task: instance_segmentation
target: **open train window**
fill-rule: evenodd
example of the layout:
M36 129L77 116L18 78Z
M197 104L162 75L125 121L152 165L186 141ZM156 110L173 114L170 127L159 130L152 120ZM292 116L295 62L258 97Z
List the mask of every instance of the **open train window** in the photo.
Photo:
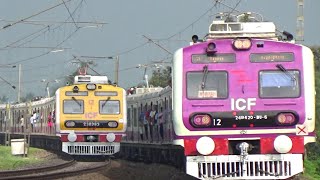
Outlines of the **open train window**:
M261 98L295 98L300 96L300 75L299 71L295 70L287 70L286 72L280 71L261 71L259 74L259 93Z
M84 112L84 101L82 100L73 99L71 100L64 100L63 103L63 110L64 114L83 114Z
M228 79L227 72L223 71L208 71L206 72L188 72L187 75L187 97L190 99L216 99L227 98L228 94Z
M114 100L100 100L99 103L99 110L100 114L120 114L120 101Z

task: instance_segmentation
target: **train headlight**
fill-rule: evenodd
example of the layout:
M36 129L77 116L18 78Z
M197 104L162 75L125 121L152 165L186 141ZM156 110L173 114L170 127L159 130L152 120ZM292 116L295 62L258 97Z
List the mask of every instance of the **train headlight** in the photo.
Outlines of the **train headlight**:
M87 90L95 90L96 88L96 84L87 84L86 86Z
M77 140L77 135L73 132L71 133L69 133L67 139L69 140L67 141L74 142Z
M206 127L210 126L212 121L210 116L206 114L198 114L194 116L193 116L192 120L192 124L196 127Z
M207 46L206 52L208 53L206 54L213 54L217 52L216 49L216 44L212 42L210 42Z
M69 128L72 127L76 126L75 125L75 122L73 121L66 121L65 126Z
M292 148L292 141L288 136L284 135L279 135L281 136L276 137L274 141L274 146L275 150L279 153L288 153Z
M233 43L234 48L238 50L246 50L250 49L252 44L250 39L235 39Z
M118 126L118 123L114 121L110 121L109 123L108 121L108 126L112 128L114 128Z
M94 142L96 139L96 137L91 135L86 137L87 139L87 141L92 142Z
M293 124L296 120L295 116L293 115L295 114L289 113L282 113L278 114L276 119L278 124L283 125L289 125Z
M110 142L114 142L116 138L115 134L113 133L108 133L106 136L107 141Z
M202 137L199 139L198 140L196 144L196 148L199 153L203 155L207 155L211 154L214 150L215 148L215 144L213 140L209 137Z

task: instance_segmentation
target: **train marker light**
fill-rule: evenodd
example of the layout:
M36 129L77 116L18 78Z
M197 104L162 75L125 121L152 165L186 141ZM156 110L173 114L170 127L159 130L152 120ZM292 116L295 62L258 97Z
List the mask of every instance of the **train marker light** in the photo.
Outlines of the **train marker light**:
M205 137L207 136L199 138L196 144L196 148L199 153L203 155L207 155L211 154L214 150L215 148L215 144L213 140L209 137Z
M291 113L282 113L278 114L278 115L276 119L278 124L283 125L290 125L294 123L296 119L295 120L295 116Z
M79 91L79 87L78 86L74 86L73 88L73 92L76 93L80 92Z
M114 121L110 121L109 123L108 121L108 126L112 128L116 128L118 125L118 123Z
M195 115L193 118L193 124L199 127L205 127L210 125L212 120L211 121L211 117L208 115L198 114L200 115Z
M235 39L233 43L234 48L238 50L246 50L250 49L252 44L250 39L241 39L237 38L239 39Z
M75 142L77 140L77 136L74 132L70 132L72 133L69 133L67 139L71 142Z
M65 126L69 128L72 127L76 126L75 125L75 122L73 121L66 121Z
M281 136L276 137L274 141L274 146L275 150L279 153L288 153L292 148L292 141L288 136L284 135L279 135Z
M211 41L208 45L206 50L207 54L215 54L217 52L216 49L216 44L212 42Z
M115 134L113 133L108 133L106 136L107 141L110 142L114 142L116 138Z

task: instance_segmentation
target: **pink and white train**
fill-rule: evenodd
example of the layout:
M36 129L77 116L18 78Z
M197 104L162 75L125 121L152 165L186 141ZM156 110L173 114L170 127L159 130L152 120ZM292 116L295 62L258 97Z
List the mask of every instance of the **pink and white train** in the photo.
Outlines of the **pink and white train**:
M235 15L221 13L210 26L209 32L203 40L198 40L197 36L193 36L193 43L176 51L172 64L172 87L149 89L137 89L138 93L127 96L128 117L127 142L161 145L170 144L176 146L183 147L185 157L186 173L200 179L287 179L295 176L303 172L305 145L309 143L315 142L315 94L313 54L308 47L295 43L292 35L284 30L283 34L277 34L274 23L261 21L252 13L246 13ZM162 123L146 121L139 124L139 114L151 109L164 113ZM163 127L164 133L163 143L160 131ZM149 132L148 142L144 135ZM150 129L153 139L150 138Z

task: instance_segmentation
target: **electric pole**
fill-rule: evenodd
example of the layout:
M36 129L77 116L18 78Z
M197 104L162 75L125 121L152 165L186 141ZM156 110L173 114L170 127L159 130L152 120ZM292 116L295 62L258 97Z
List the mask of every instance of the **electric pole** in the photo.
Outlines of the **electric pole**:
M304 11L303 13L304 9L304 0L297 0L297 14L296 35L296 41L304 41Z

